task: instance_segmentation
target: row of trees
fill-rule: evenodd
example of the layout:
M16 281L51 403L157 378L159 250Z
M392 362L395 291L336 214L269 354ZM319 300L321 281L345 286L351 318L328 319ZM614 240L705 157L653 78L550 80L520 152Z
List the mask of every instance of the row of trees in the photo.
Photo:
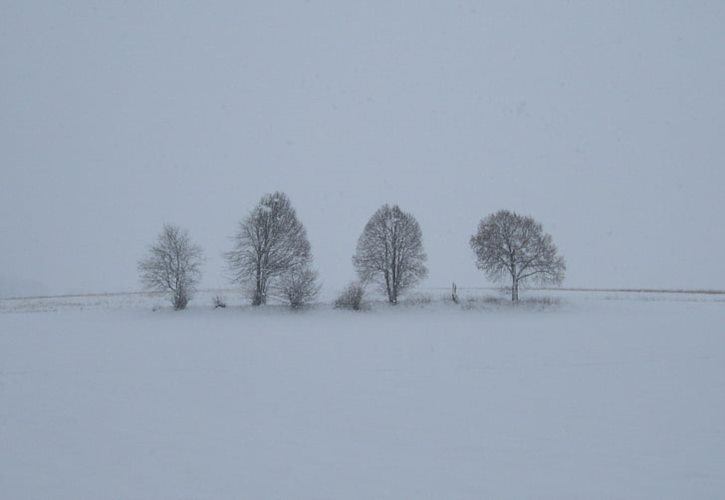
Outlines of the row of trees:
M278 192L263 196L257 205L238 225L232 250L225 254L232 281L249 293L252 305L264 305L271 295L284 299L295 309L315 300L320 289L317 273L312 266L313 258L306 231L285 193ZM527 283L546 284L561 284L567 266L550 237L533 218L502 210L482 219L475 234L470 238L470 245L476 256L476 264L492 282L511 279L511 296L513 301L519 301L519 288ZM363 229L352 261L362 287L374 284L384 293L391 304L396 304L401 293L419 283L428 273L420 226L412 214L403 211L396 205L392 206L385 204L375 212ZM188 232L174 225L164 225L158 239L138 265L142 283L147 289L168 293L174 309L184 309L201 281L202 248L191 241Z

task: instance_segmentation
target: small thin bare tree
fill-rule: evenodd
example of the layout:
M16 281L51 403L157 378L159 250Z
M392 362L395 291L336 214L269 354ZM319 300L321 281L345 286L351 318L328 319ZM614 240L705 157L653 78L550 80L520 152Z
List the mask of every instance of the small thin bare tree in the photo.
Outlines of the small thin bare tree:
M563 281L566 268L564 259L559 253L550 235L543 232L542 226L531 217L521 215L505 210L501 210L482 219L479 224L477 232L470 238L470 244L477 257L477 267L484 271L489 280L498 282L510 275L512 301L517 302L519 298L519 287L529 282L533 282L540 285L547 284L559 284Z
M146 289L169 293L172 304L175 310L181 310L185 308L192 297L201 278L201 268L203 260L202 248L191 241L187 231L175 225L165 224L155 243L150 246L148 256L138 262L138 267L141 281Z
M387 295L390 304L396 304L400 293L415 285L427 275L425 263L427 257L423 249L422 234L420 227L414 216L401 210L397 205L391 206L386 204L377 210L366 225L358 241L356 252L353 258L353 264L362 283L376 282Z
M287 195L279 191L262 197L258 204L245 219L240 222L237 233L233 236L234 248L226 256L233 281L246 287L251 291L252 305L266 304L271 286L287 273L304 269L310 264L312 258L310 245L304 227L298 219Z

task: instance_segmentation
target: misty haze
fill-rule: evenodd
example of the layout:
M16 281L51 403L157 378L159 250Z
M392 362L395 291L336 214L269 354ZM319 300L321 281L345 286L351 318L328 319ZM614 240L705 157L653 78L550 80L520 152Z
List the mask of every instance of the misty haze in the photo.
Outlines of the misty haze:
M0 499L453 498L648 499L721 498L725 490L725 209L725 3L705 1L640 2L406 1L352 3L315 0L267 2L79 2L7 1L0 4Z

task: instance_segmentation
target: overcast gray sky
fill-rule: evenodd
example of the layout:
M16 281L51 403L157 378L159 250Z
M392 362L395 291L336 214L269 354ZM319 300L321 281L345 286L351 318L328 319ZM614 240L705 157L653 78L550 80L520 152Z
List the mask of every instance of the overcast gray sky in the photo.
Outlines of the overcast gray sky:
M365 221L384 202L396 203L419 218L429 256L429 286L486 285L467 243L480 217L503 208L534 215L552 235L568 262L567 285L594 287L686 287L725 288L724 168L725 156L725 1L419 1L351 2L302 0L285 2L68 2L4 1L0 3L0 279L42 283L49 293L137 290L136 263L165 221L186 226L207 253L205 286L225 286L222 257L237 223L267 191L286 190L307 228L324 285L335 289L353 276L350 258Z

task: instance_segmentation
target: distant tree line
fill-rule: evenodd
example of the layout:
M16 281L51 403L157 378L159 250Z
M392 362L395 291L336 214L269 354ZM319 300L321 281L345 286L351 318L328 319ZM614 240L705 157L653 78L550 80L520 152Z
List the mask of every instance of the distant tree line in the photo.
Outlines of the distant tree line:
M286 301L295 310L315 301L321 288L313 262L311 247L304 227L285 192L276 192L263 196L249 214L240 221L233 237L233 247L225 256L231 280L247 294L253 306L265 305L270 297ZM335 302L336 307L360 310L364 291L369 286L373 286L386 295L389 304L397 304L400 295L417 285L428 273L421 229L415 217L394 205L385 204L373 214L360 235L352 261L359 280L348 285ZM528 284L561 284L567 267L552 239L533 218L502 209L482 219L469 241L476 258L476 265L492 283L510 281L511 301L518 302L520 288ZM166 224L145 257L138 264L141 282L147 290L167 293L175 310L185 309L200 283L203 256L201 247L190 239L188 232L175 225ZM457 302L455 284L451 298Z

